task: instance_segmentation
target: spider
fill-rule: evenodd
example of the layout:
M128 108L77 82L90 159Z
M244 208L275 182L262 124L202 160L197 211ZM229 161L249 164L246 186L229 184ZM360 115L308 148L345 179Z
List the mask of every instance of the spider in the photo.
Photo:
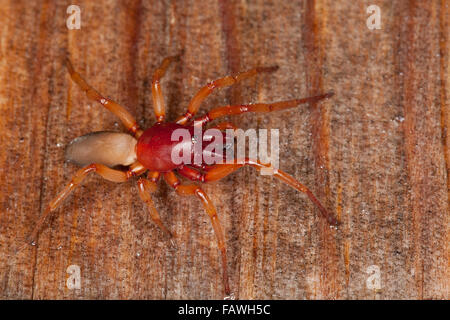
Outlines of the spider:
M70 60L66 58L66 65L71 78L85 93L87 97L98 102L119 118L129 133L112 132L108 131L94 132L77 138L70 142L66 149L66 159L82 167L73 177L71 181L48 205L36 224L26 242L34 245L39 232L45 220L90 173L95 173L112 182L124 182L134 177L138 177L137 181L139 196L145 203L151 218L156 225L171 238L175 235L163 224L150 196L157 188L157 184L161 176L181 196L196 196L201 202L211 221L217 240L218 248L221 254L223 277L223 290L226 296L231 295L227 269L226 242L220 221L215 208L207 194L197 184L184 184L180 182L175 172L193 181L205 183L220 180L245 165L261 170L271 166L247 157L240 162L217 164L175 164L171 158L171 151L181 143L170 139L172 134L176 129L186 129L192 131L195 123L203 128L210 122L228 115L236 115L248 112L270 112L292 108L300 104L316 102L322 99L333 96L332 92L306 98L270 103L263 103L240 105L229 105L215 108L203 116L193 120L202 102L217 89L233 85L256 74L275 71L278 67L259 67L231 76L226 76L211 82L200 89L190 102L186 112L173 123L165 122L165 106L160 81L173 61L178 59L180 55L165 58L158 69L154 72L152 80L152 97L156 123L145 131L141 129L134 118L124 107L102 95L87 83L74 68ZM273 175L300 192L305 193L316 206L330 225L338 225L336 218L326 210L309 189L294 178L281 170L275 170ZM213 127L219 130L237 129L232 123L223 122ZM128 168L126 171L118 170L116 166L124 166Z

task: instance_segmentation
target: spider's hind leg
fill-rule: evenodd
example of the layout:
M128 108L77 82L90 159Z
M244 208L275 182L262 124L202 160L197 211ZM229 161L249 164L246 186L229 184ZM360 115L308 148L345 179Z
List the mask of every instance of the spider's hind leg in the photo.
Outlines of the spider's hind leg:
M104 165L95 163L84 167L77 172L73 177L70 183L49 203L33 229L25 245L34 243L41 228L49 214L58 208L65 199L79 186L88 175L89 173L94 172L98 174L107 180L114 182L124 182L136 175L142 174L145 170L139 163L134 164L127 172L112 169Z
M142 133L142 131L137 124L135 119L124 107L113 101L105 97L88 84L74 68L72 64L69 59L66 59L66 65L69 73L73 81L86 93L87 97L100 103L101 104L119 118L126 128L134 135L138 138Z

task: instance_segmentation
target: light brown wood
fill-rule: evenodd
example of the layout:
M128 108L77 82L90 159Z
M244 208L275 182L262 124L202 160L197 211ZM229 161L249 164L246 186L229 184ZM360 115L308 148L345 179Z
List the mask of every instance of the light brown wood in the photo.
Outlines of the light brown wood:
M27 236L51 199L59 192L79 168L64 162L64 146L77 136L100 130L126 131L117 118L89 98L71 81L63 62L67 55L93 88L127 108L144 129L155 122L151 94L152 75L165 57L184 51L183 56L169 68L161 83L165 99L167 121L173 121L185 112L191 98L209 81L258 66L280 66L274 74L262 74L211 94L199 110L199 117L216 106L296 99L333 90L336 96L323 102L271 114L247 114L225 119L242 128L280 129L280 168L303 182L342 222L338 231L331 229L308 198L269 176L259 176L253 168L244 168L223 180L202 186L216 207L225 231L231 290L239 299L449 299L449 291L449 58L450 9L447 0L413 1L256 0L248 1L75 1L81 8L81 30L67 30L65 1L0 1L0 297L6 299L207 299L223 297L221 259L213 230L201 204L195 197L180 197L162 181L152 198L164 224L179 237L173 244L152 221L139 197L135 180L118 185L92 175L64 204L40 234L37 244L15 255L15 249ZM381 30L369 30L366 25L368 5L377 4L381 10ZM70 290L66 285L69 265L81 267L81 289ZM379 291L371 286L377 269L381 278Z

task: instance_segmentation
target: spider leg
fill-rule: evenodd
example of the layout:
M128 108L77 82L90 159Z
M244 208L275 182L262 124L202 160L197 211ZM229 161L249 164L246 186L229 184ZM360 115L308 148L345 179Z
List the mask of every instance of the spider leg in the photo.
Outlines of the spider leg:
M259 170L266 168L271 168L270 164L263 164L259 161L246 158L241 161L237 161L233 164L217 164L209 168L207 172L203 173L191 168L184 166L177 171L178 172L185 177L193 181L210 182L219 180L227 176L245 165L251 166ZM307 195L311 201L315 204L323 216L330 225L338 226L339 222L332 214L328 212L320 202L309 189L293 177L281 170L277 170L273 169L273 175L293 188Z
M240 105L230 105L226 106L218 107L210 111L205 115L194 120L196 121L200 121L203 125L215 119L223 117L229 115L237 115L248 112L257 112L264 113L287 109L292 108L304 103L311 103L316 102L322 99L330 97L335 93L330 92L325 94L299 99L270 103L263 103Z
M157 122L162 122L165 118L165 107L163 95L162 90L160 83L160 79L163 77L171 63L172 62L179 58L181 54L165 58L162 62L159 68L154 72L152 82L152 90L153 106Z
M96 164L94 163L80 169L73 177L71 181L47 206L44 212L38 220L25 245L28 243L34 243L43 224L51 212L58 208L65 198L78 186L79 186L89 173L94 172L101 176L105 179L114 182L124 182L134 176L144 173L146 169L138 163L133 164L128 171L124 172L124 171L115 170L101 164Z
M69 73L73 81L86 93L87 97L100 103L107 109L117 116L128 130L134 135L138 137L142 134L142 130L139 127L134 117L123 107L117 103L105 97L98 92L85 81L78 72L75 71L72 64L69 59L66 59L66 64Z
M223 278L224 290L226 295L230 295L229 279L228 278L227 266L226 247L225 240L221 225L215 208L211 201L204 191L197 185L184 185L180 184L179 180L171 170L170 172L164 173L164 178L169 185L175 189L178 194L186 196L195 196L200 199L206 211L210 218L217 239L218 247L221 252L223 268Z
M148 210L153 221L158 227L170 237L174 237L174 235L164 226L151 198L151 194L155 191L157 187L156 182L148 180L144 178L140 178L137 182L138 183L139 195L142 201L146 203Z
M211 167L212 169L213 165L201 164L200 165L192 163L191 165L190 163L190 166L198 169L203 169L201 170L208 171Z
M255 75L259 73L266 72L272 72L277 70L279 66L274 66L270 67L263 67L255 68L245 72L242 72L232 76L227 76L216 80L211 82L205 86L201 88L191 101L185 114L179 118L175 121L179 124L186 124L197 112L202 102L216 89L224 87L233 85L237 83L242 80L246 79Z
M239 128L232 123L228 122L222 122L210 128L211 129L217 129L221 131L228 129L236 130Z

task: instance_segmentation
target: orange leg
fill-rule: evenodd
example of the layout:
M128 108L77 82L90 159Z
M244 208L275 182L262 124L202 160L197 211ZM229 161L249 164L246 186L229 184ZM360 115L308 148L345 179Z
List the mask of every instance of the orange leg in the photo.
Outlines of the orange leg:
M306 98L278 102L265 104L265 103L252 104L231 106L231 105L219 107L212 110L205 115L201 117L196 119L195 121L201 121L202 125L215 119L229 115L237 115L248 112L257 112L264 113L287 109L295 107L299 105L299 104L315 102L325 98L331 97L334 93L330 92L325 94L320 95Z
M222 122L210 128L211 129L217 129L221 131L228 129L237 130L238 128L233 124L229 122Z
M199 187L195 185L181 185L178 179L173 172L168 172L164 174L165 180L169 185L175 189L178 194L188 196L195 196L199 198L211 220L212 225L216 235L219 250L221 251L223 268L223 277L224 289L226 296L230 295L229 279L228 278L227 266L226 247L225 240L221 225L215 208L211 201L204 191Z
M134 135L138 137L142 134L142 131L137 124L135 119L125 108L113 101L108 99L103 96L92 87L83 79L79 73L75 71L69 59L66 59L66 64L70 75L73 81L86 93L87 97L98 102L118 117L129 131Z
M91 164L79 170L74 176L71 181L49 204L46 208L44 214L39 219L29 237L27 243L33 243L35 242L39 231L49 214L56 209L62 203L65 198L67 198L76 187L81 184L84 179L89 173L94 172L98 174L107 180L114 182L124 182L134 176L144 173L146 170L140 163L136 163L131 166L129 170L125 172L123 171L115 170L101 164Z
M216 181L221 179L232 173L245 165L248 165L260 170L264 168L271 168L270 164L263 164L259 161L246 158L244 160L238 161L234 164L218 164L208 169L207 173L201 173L194 169L185 166L178 170L179 173L189 179L194 181L207 182ZM273 175L293 188L303 193L305 193L316 206L327 221L331 225L337 226L339 223L337 219L330 213L326 210L320 202L308 188L291 176L283 171L279 170L272 170L275 171Z
M156 182L148 180L144 178L140 178L137 182L138 183L139 195L142 201L146 203L148 210L153 221L160 229L172 238L174 235L164 226L151 198L151 194L156 190L157 186Z
M255 68L248 71L239 73L234 76L228 76L216 80L211 82L199 90L198 92L191 101L189 105L186 113L176 121L179 124L186 124L197 112L202 102L216 89L224 87L233 85L237 83L242 80L246 79L255 75L262 72L272 72L277 70L279 66L275 66L271 67L265 67Z
M195 164L191 164L189 165L195 168L200 169L201 169L205 171L207 171L211 168L215 166L213 165L201 164L199 165Z
M228 129L234 130L233 131L233 136L235 136L235 130L239 129L233 124L229 122L223 122L221 123L220 123L207 129L207 130L212 129L216 129L220 131L224 131ZM206 130L202 138L206 141L212 141L210 140L214 137L207 134L207 132Z
M160 79L163 77L171 63L180 57L180 53L179 55L168 57L163 60L159 68L154 72L152 82L152 90L153 106L157 122L162 122L165 118L165 107L163 95L162 90L160 83Z

